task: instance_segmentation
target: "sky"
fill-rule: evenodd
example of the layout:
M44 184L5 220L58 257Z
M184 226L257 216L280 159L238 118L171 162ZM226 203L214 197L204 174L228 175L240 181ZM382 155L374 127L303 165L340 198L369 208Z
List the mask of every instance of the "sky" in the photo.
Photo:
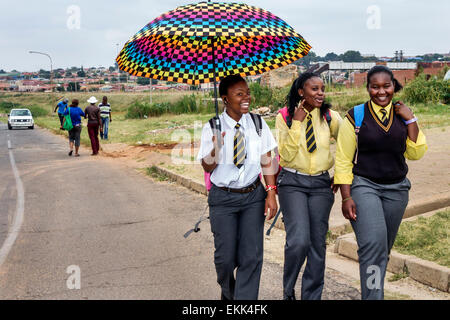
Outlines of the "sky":
M41 69L50 70L50 61L46 56L28 53L30 50L48 53L53 60L53 68L84 67L108 67L114 64L118 52L130 38L148 23L158 16L179 6L197 2L192 0L108 0L17 0L11 1L1 0L0 5L2 16L0 23L0 70L37 71ZM257 0L246 0L246 4L262 8L271 12L289 24L313 47L312 51L322 56L329 52L340 54L348 50L356 50L364 54L374 54L378 56L393 56L396 50L403 50L405 56L421 55L428 53L450 53L450 0L444 0ZM237 0L232 1L220 0L224 2L241 2Z

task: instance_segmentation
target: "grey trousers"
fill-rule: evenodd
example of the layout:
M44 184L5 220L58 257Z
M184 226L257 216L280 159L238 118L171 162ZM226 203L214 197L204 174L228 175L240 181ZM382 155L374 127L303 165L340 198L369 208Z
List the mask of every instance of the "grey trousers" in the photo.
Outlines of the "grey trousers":
M358 245L358 252L360 268L360 276L362 300L380 300L384 299L384 281L389 255L407 205L411 186L409 181L406 177L402 182L394 184L377 184L368 179L355 175L351 188L351 195L356 205L356 221L351 221L352 226L355 233Z
M215 249L214 259L217 275L217 281L221 287L223 297L227 299L242 300L257 300L258 296L263 260L263 253L264 213L266 192L261 183L254 191L244 194L228 192L213 185L208 196L208 201L210 209L210 215L211 231L213 232ZM236 279L233 275L236 268Z
M317 176L305 176L282 170L278 177L277 182L280 205L283 215L286 233L285 256L283 282L284 298L295 295L294 288L301 268L307 257L307 264L302 278L301 299L306 300L321 300L324 281L326 247L326 236L328 229L328 222L331 209L334 202L334 195L331 189L331 180L328 173Z

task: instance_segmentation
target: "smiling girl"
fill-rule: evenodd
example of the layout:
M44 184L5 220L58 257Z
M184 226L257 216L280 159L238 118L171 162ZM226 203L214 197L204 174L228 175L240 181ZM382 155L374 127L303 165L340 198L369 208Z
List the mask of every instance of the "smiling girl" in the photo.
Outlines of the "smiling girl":
M286 233L285 255L283 284L285 300L296 300L294 288L301 268L306 258L307 262L302 281L301 296L302 300L317 300L321 298L324 280L326 245L326 234L328 230L328 219L334 200L334 193L337 189L332 189L332 179L327 171L334 165L334 160L330 150L330 137L336 138L342 119L338 113L330 109L330 105L324 102L325 96L325 88L324 83L318 75L313 73L304 73L295 80L288 97L288 106L289 114L285 122L281 113L276 117L276 127L279 131L279 144L280 164L283 168L278 176L277 183L280 204L283 215ZM331 121L326 119L327 115L331 117Z
M214 239L215 250L214 259L217 275L217 281L221 287L221 300L256 300L258 296L260 278L263 260L263 236L265 215L269 221L278 212L275 191L275 172L271 167L271 151L276 148L276 143L269 128L264 119L259 118L261 124L258 129L249 112L251 97L249 88L245 80L239 74L225 77L220 83L219 92L226 109L220 116L222 143L218 143L209 123L204 126L198 158L206 172L211 172L211 180L212 186L208 196L208 202L210 209L210 221ZM264 176L266 188L262 185L260 178L261 172ZM236 268L236 277L233 275Z
M408 168L405 159L416 160L420 159L427 149L425 137L417 125L417 119L409 108L401 101L393 103L393 95L403 88L394 77L392 71L384 66L375 66L367 74L367 89L371 99L363 105L364 116L358 132L355 128L355 107L348 112L339 133L337 143L335 177L335 184L339 184L342 197L342 210L344 217L350 220L357 239L359 256L362 299L384 299L384 279L390 251L394 243L396 235L408 202L408 196L411 185L407 177Z

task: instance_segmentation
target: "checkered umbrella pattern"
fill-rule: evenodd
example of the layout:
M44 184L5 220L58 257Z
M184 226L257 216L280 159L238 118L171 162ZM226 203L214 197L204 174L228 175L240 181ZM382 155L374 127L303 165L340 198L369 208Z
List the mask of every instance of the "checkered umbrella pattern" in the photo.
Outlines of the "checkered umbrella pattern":
M243 76L255 75L287 65L308 54L311 46L285 22L268 11L244 4L232 3L202 2L179 7L158 17L143 28L126 43L116 60L120 69L136 76L197 85L214 81L214 67L217 81L231 74L239 74Z

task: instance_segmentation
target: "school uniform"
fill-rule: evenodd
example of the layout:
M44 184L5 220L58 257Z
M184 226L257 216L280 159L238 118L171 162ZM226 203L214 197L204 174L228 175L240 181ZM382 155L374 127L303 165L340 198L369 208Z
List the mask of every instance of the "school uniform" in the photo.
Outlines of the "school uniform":
M358 245L362 299L374 299L379 300L384 298L384 279L390 252L408 202L409 191L411 184L407 177L408 168L405 158L412 160L419 160L427 150L425 135L420 130L416 142L411 141L407 134L407 128L400 116L396 115L392 103L383 108L369 100L364 106L364 118L356 141L354 108L348 112L339 133L337 143L335 177L335 183L351 185L351 196L356 206L356 221L351 221Z
M259 285L263 259L263 238L265 201L267 194L260 180L261 168L260 162L262 155L276 148L276 143L269 128L263 119L260 137L249 114L243 114L238 123L225 112L219 116L221 124L221 130L226 133L223 139L224 143L219 153L219 162L211 175L212 187L208 195L211 229L214 235L215 252L214 259L217 275L217 281L221 287L223 299L248 300L254 300L258 298ZM200 148L197 159L201 160L211 153L213 146L212 138L213 134L209 123L205 123L202 133ZM235 163L235 136L241 133L244 147L237 157L244 161L239 168ZM236 268L236 279L233 273Z
M290 129L280 113L276 119L276 127L279 131L278 137L281 171L277 179L277 185L280 205L283 215L286 233L285 257L283 281L284 299L291 299L295 294L294 289L301 267L307 257L307 264L302 279L301 298L307 300L316 300L321 299L324 281L326 247L325 243L329 216L334 200L334 194L331 189L331 180L328 170L333 166L334 162L330 149L330 137L337 138L340 124L342 119L337 112L330 110L331 120L329 124L322 117L318 108L314 108L310 113L306 110L307 114L303 121L293 120Z

